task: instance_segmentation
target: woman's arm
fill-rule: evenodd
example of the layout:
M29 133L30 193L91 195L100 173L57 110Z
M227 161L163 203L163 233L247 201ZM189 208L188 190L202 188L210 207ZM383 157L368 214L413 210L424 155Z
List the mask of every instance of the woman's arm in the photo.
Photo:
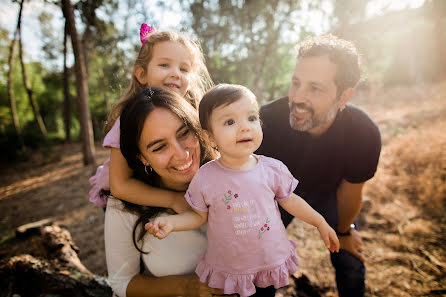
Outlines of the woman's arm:
M300 197L293 193L291 193L290 197L283 201L279 201L279 204L288 212L299 219L318 228L318 229L326 247L332 251L339 251L339 241L334 230L330 227L323 217L316 211L304 200Z
M170 296L205 297L220 296L224 294L223 290L210 288L205 284L200 282L197 274L181 276L169 276L156 278L138 274L130 282L127 288L127 297L152 297Z
M110 171L109 175L110 183L110 188L112 195L121 199L135 204L160 207L171 208L178 214L190 209L189 205L184 198L184 193L180 193L150 186L132 177L132 170L129 168L126 160L122 154L119 148L111 148L110 159Z

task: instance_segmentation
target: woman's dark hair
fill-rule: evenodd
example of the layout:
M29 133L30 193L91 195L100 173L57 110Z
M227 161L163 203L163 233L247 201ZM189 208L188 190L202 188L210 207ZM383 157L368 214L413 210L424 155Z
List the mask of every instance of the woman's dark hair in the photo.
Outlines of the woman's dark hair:
M249 89L245 87L240 85L228 84L218 84L205 93L199 105L199 117L202 129L204 130L211 131L210 120L211 115L214 109L220 106L227 105L231 104L237 101L244 95L249 96L255 99L256 97Z
M161 89L153 88L145 88L138 92L129 99L123 109L120 119L120 149L129 166L133 171L133 177L155 187L160 187L160 177L154 170L149 176L146 172L144 165L139 158L141 154L139 148L139 143L145 120L153 110L160 107L168 109L180 118L197 138L199 142L201 155L200 165L216 157L215 152L204 139L202 130L199 121L197 111L192 105L178 94ZM139 217L135 224L133 231L133 241L135 246L139 251L144 253L136 243L142 240L146 232L143 226L149 219L165 209L163 208L137 205L123 200L121 200L124 206L124 210L137 214ZM141 229L137 237L136 235L136 229L141 223Z

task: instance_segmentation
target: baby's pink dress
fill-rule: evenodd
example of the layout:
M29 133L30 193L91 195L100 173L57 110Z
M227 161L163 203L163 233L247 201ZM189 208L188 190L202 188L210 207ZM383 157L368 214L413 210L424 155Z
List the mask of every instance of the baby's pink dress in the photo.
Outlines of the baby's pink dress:
M89 201L97 205L102 208L105 208L107 201L107 196L101 194L101 190L110 190L109 177L109 167L110 157L104 162L104 164L98 167L95 175L90 178L89 181L92 187L89 193ZM112 128L106 135L103 142L103 147L110 148L120 148L120 117L115 122Z
M266 287L272 285L277 288L289 285L288 276L297 271L298 259L295 249L298 244L288 239L285 228L280 217L277 201L285 201L294 190L298 182L282 162L265 156L256 156L258 162L254 168L247 170L233 170L222 166L217 159L202 166L191 182L185 196L188 202L193 208L203 212L208 212L208 223L207 228L208 246L199 263L196 270L201 282L208 283L209 287L224 289L224 294L232 294L237 293L243 296L249 296L255 293L255 285L259 287Z

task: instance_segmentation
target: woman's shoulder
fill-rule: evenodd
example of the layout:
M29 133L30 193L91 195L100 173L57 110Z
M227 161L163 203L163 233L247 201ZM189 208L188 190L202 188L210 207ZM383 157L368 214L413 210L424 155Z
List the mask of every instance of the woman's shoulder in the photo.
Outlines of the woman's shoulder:
M125 223L125 225L133 226L134 222L137 220L138 216L130 211L125 210L124 203L119 199L112 197L114 196L109 196L108 199L105 212L105 224L112 222L120 221L121 223Z

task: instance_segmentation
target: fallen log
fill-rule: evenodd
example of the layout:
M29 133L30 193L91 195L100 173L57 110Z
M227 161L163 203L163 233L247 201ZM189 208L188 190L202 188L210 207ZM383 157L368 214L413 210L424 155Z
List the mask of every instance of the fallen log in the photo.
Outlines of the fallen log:
M105 279L90 272L81 262L78 256L79 250L74 243L67 229L45 220L17 228L15 237L10 244L12 255L0 261L0 297L18 295L22 297L29 296L72 296L76 297L111 296L112 292ZM14 255L17 250L21 253Z
M74 243L68 230L54 222L54 219L46 219L41 221L24 225L17 228L15 237L8 244L8 250L6 256L3 250L0 256L5 258L0 261L0 297L18 296L23 297L39 297L43 296L60 297L108 297L112 296L112 292L104 277L93 274L83 265L78 256L79 249ZM325 295L326 288L319 288L313 285L305 275L301 274L299 277L291 276L290 281L290 286L279 289L276 296L297 297L320 297Z

